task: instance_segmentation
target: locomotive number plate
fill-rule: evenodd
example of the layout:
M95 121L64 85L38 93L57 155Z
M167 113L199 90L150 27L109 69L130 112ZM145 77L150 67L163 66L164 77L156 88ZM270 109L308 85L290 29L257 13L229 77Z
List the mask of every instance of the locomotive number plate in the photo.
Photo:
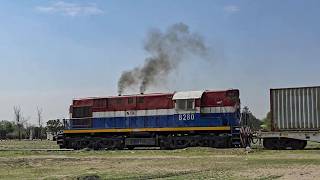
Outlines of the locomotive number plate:
M195 119L195 115L193 114L179 114L179 120L181 121L185 121L194 120Z

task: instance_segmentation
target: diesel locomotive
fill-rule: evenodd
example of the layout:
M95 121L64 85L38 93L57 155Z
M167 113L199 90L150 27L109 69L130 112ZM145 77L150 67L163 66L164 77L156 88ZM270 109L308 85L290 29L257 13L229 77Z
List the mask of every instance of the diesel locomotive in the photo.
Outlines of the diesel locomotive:
M92 98L74 99L70 108L70 119L65 119L63 133L59 134L57 142L61 148L80 149L84 148L101 149L132 149L136 147L159 147L162 149L175 149L196 146L223 148L244 146L242 138L240 134L240 105L239 90L235 89L216 91L209 90L201 91L189 91L169 93L161 93L113 96Z

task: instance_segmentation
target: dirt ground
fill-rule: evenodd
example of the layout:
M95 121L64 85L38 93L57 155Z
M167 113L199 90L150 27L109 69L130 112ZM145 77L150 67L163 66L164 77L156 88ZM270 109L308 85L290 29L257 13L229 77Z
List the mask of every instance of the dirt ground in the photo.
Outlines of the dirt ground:
M54 149L58 147L53 142L45 141L0 141L0 179L291 179L320 179L320 145L315 143L309 144L306 150L292 150L278 151L264 150L258 147L247 153L244 149L224 149L202 148L191 148L167 151L154 149L125 150L117 151L72 151L68 152L52 151L28 151L25 149ZM14 151L9 149L14 148Z

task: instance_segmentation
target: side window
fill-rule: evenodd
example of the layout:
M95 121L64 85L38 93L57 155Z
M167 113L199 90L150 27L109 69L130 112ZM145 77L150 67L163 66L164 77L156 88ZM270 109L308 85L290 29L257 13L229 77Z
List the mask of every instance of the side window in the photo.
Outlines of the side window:
M106 107L107 105L107 99L95 99L94 102L94 107Z
M195 110L195 100L193 99L178 99L177 101L176 99L176 104L175 108L178 110L184 110L186 111Z
M144 103L144 98L143 97L139 97L138 100L138 102L139 104Z
M195 105L195 100L191 99L186 100L187 102L187 108L188 110L192 110L196 108L194 107Z
M90 117L92 116L92 112L91 107L73 107L72 119L73 118L81 118Z
M134 99L131 97L129 98L128 99L128 104L130 104L134 103Z
M186 108L186 100L181 100L183 99L179 100L176 100L176 109L179 110L185 110Z
M117 104L122 104L123 103L122 99L118 98L116 101Z

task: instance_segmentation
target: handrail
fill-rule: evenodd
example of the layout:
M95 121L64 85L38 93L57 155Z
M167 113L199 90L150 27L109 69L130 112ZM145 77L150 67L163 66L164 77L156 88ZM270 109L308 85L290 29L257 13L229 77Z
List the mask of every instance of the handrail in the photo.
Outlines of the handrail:
M93 117L85 117L81 118L74 118L64 119L67 120L76 120L89 119L93 119Z

